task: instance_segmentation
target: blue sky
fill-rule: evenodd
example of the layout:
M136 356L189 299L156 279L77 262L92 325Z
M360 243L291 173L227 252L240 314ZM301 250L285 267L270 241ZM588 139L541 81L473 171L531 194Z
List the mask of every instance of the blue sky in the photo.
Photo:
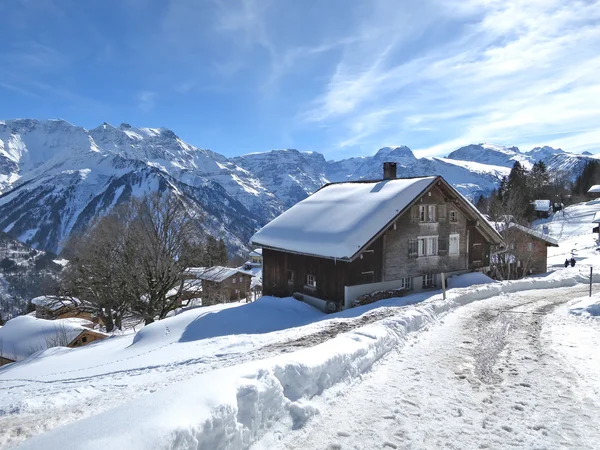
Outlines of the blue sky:
M0 118L61 118L90 129L105 122L170 128L189 143L230 156L285 147L319 151L332 159L371 154L384 145L408 145L419 155L444 155L465 144L483 142L519 146L523 151L544 143L572 151L600 152L600 3L592 1L536 0L309 0L5 0L0 3Z

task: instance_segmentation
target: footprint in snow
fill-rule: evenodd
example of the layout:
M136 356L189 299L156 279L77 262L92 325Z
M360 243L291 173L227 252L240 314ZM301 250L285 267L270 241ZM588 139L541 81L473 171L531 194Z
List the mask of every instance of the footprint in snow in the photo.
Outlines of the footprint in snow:
M337 434L338 436L343 437L350 437L350 433L345 431L338 431Z

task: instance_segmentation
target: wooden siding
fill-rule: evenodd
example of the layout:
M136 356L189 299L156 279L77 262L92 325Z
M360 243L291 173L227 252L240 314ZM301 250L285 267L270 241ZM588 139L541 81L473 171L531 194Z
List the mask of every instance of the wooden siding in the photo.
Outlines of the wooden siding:
M489 266L490 262L490 245L477 229L475 226L468 223L467 227L469 234L469 269L478 269L484 267Z
M328 301L332 301L338 304L341 309L344 299L344 287L382 281L383 247L383 239L379 237L356 261L348 262L305 255L284 252L263 248L263 294L281 297L291 296L295 292L308 295ZM316 279L316 289L306 285L306 275L313 275ZM288 283L288 271L293 272L293 283Z

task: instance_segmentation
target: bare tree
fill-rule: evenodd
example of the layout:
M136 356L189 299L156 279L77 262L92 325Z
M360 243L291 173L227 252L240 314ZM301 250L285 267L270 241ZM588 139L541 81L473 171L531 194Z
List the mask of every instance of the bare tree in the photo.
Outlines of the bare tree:
M185 257L186 251L202 232L199 218L178 196L171 194L157 194L135 201L135 218L131 224L131 239L127 254L129 263L134 270L134 301L131 309L142 316L147 325L157 319L163 319L170 312L177 308L188 304L192 291L199 290L200 281L189 277L186 273L190 263Z
M168 313L181 306L185 306L198 290L201 282L185 275L190 264L189 249L194 246L202 232L198 215L175 194L157 193L140 199L134 199L118 208L110 215L101 218L83 235L75 238L67 245L71 261L63 277L63 290L79 297L86 305L90 305L105 323L107 331L111 331L115 326L120 328L124 316L129 313L141 316L146 324L165 317Z
M61 294L78 297L83 301L79 308L86 310L100 318L106 327L107 332L113 331L115 326L120 329L123 317L130 308L131 297L128 297L131 274L123 257L130 237L129 223L133 217L131 205L125 204L118 208L111 214L98 219L85 233L71 237L65 247L65 255L70 262L61 275Z

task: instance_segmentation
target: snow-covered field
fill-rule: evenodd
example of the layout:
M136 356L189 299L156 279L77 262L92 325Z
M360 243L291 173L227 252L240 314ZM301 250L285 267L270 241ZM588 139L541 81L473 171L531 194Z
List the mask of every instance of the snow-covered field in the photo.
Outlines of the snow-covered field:
M80 349L49 349L22 362L0 368L0 446L39 449L97 449L111 447L139 449L336 448L465 448L514 446L524 448L593 448L599 440L600 365L595 354L600 343L599 319L586 315L569 314L585 298L590 265L594 266L594 282L600 282L600 264L587 218L600 202L568 208L562 221L556 216L550 222L551 233L560 239L561 246L553 257L558 261L575 249L578 265L526 280L470 285L484 280L469 275L455 280L444 301L440 292L422 293L327 315L293 299L263 298L251 304L234 304L194 309L153 324L132 335L111 338Z

